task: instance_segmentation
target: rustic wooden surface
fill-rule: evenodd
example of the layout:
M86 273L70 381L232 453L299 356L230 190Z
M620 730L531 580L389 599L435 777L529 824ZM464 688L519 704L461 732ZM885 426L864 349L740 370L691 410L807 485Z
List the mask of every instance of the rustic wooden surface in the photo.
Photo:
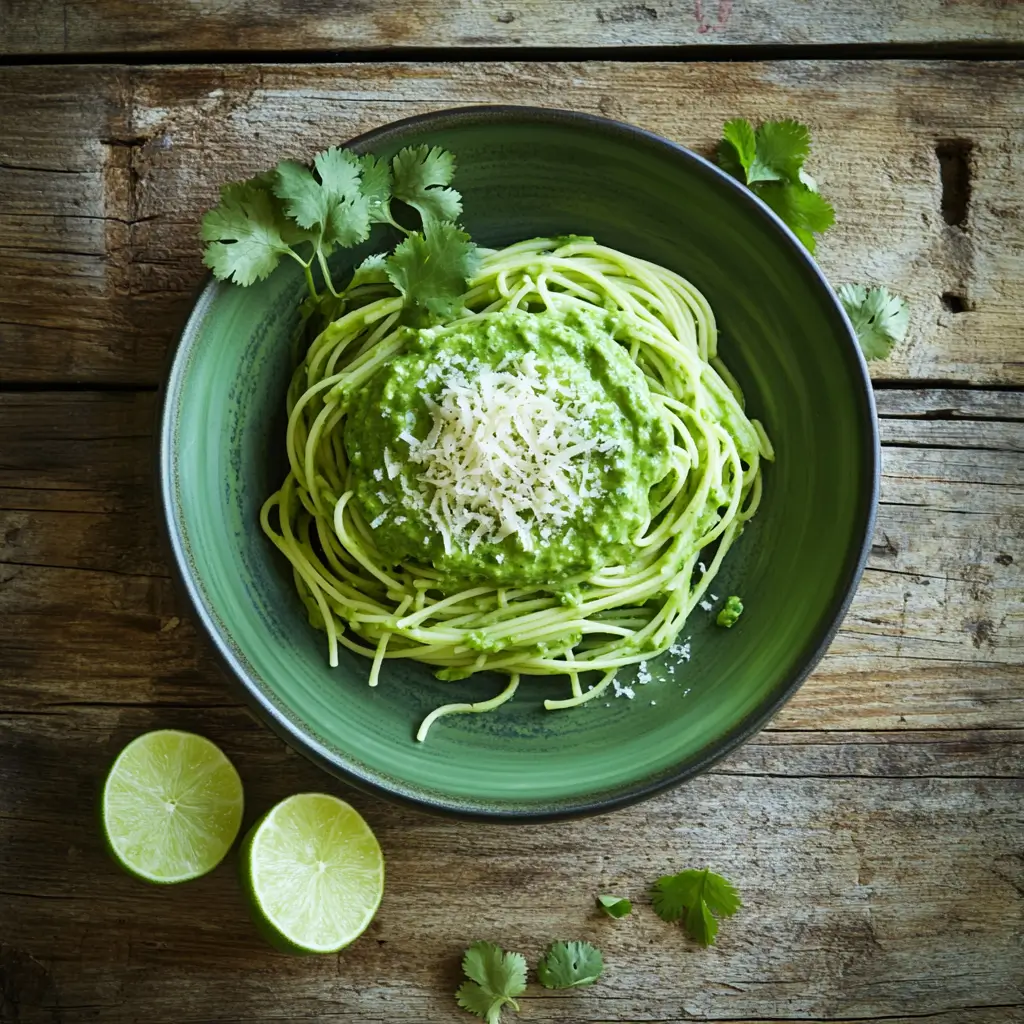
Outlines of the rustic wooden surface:
M811 169L836 206L838 223L819 246L820 261L834 281L882 281L911 299L913 316L910 339L874 373L881 380L1024 385L1019 283L1024 279L1024 143L1024 63L799 62L700 64L586 62L557 64L401 64L153 68L19 67L2 72L12 102L0 105L0 231L0 359L0 380L154 384L204 271L198 259L197 216L215 200L219 184L274 163L284 154L303 156L378 124L433 108L486 102L561 105L623 119L710 152L725 118L800 116L811 124L815 145ZM950 143L963 158L947 160L947 223L938 150ZM962 162L966 185L948 168Z
M853 1020L987 1024L1024 1021L1024 342L1020 313L1024 282L1024 66L1015 63L781 62L737 64L603 63L10 68L0 71L0 733L0 1020L26 1022L425 1022L469 1021L452 1003L461 950L487 936L532 956L552 938L586 937L602 945L609 968L598 987L572 995L531 988L519 1019L558 1022ZM200 278L195 220L223 180L419 110L481 101L566 105L626 119L706 150L727 116L800 116L814 128L814 173L836 204L839 223L820 248L831 279L883 281L912 299L912 334L890 361L873 364L883 443L882 504L868 568L847 620L818 671L765 731L698 781L635 808L589 822L512 828L436 821L342 789L252 721L206 651L173 589L161 547L151 474L156 392L165 357ZM293 960L265 949L247 922L230 865L189 886L153 890L122 876L103 853L92 810L104 770L123 743L145 729L178 726L203 732L225 747L246 781L249 820L292 791L324 787L351 797L377 829L388 859L388 894L370 933L340 957ZM707 862L737 881L747 905L706 952L651 914L643 888L658 873ZM964 36L1020 18L1015 3L909 3L885 5L886 18L961 26ZM28 42L26 8L6 0L3 47L59 48L45 2ZM186 46L174 5L164 5L117 46ZM628 892L640 906L622 923L597 919L591 902L597 890ZM69 48L102 48L81 7L68 2ZM621 42L650 30L641 17L602 28L577 42ZM274 5L237 45L260 45L287 7ZM450 5L467 43L485 14ZM793 2L772 7L776 25L813 5ZM729 32L750 21L752 5L736 4ZM691 8L656 3L660 22ZM352 4L353 17L372 22L376 8Z
M148 51L278 51L469 48L675 46L725 47L735 45L1014 43L1024 41L1024 8L1015 0L644 0L422 0L412 4L366 2L362 0L250 0L243 2L176 0L145 5L145 14L130 0L0 0L0 54Z

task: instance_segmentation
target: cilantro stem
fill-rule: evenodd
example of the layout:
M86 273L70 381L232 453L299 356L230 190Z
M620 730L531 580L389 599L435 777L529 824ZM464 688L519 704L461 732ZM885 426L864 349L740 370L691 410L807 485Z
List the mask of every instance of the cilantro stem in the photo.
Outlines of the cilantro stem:
M317 291L311 270L311 263L306 263L299 258L296 257L303 267L306 281L311 295L314 299L318 298L319 294Z
M336 298L340 297L340 293L335 289L326 258L322 249L318 248L316 253L324 278L325 283L332 295Z
M387 223L402 232L407 237L413 234L413 230L405 227L394 219L389 209L388 208L387 217Z

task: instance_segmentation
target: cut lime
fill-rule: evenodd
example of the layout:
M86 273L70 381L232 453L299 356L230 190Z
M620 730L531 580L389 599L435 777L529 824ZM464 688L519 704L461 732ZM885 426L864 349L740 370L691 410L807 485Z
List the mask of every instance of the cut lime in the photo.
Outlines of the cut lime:
M101 808L103 829L110 848L117 861L132 874L153 883L174 883L196 878L213 869L225 856L237 836L243 812L242 783L233 765L215 744L200 736L171 729L147 733L130 742L115 760L104 785Z
M292 953L333 953L350 944L369 926L383 897L384 861L377 839L362 816L344 801L325 794L297 794L280 802L251 829L243 845L241 867L256 925L273 945Z

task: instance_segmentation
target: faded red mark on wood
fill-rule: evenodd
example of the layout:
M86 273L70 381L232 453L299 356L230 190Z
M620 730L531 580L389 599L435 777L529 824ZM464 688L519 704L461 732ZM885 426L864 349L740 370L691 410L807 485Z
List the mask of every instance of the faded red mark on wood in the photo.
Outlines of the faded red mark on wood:
M698 24L697 29L699 35L724 30L728 23L733 5L733 0L719 0L716 20L711 22L705 12L703 0L695 0L695 17Z

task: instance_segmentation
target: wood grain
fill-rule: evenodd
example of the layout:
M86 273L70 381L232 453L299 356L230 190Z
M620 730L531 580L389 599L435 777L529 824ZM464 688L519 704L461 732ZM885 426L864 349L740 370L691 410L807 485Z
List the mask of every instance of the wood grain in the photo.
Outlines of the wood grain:
M1024 41L1024 14L1016 3L987 0L823 0L814 4L793 0L646 0L642 2L554 0L408 0L384 5L357 0L260 0L188 2L181 0L147 6L144 19L130 0L106 0L101 5L81 0L0 0L0 54L88 53L126 51L248 51L372 50L393 47L424 48L612 47L847 44L1006 43Z
M0 746L0 1019L61 1024L203 1021L459 1021L450 995L458 983L459 952L482 935L536 957L547 940L583 936L601 945L610 967L600 987L572 997L531 987L520 1019L565 1022L809 1019L935 1019L949 1024L1021 1022L1024 794L1024 678L1021 674L1022 396L1017 393L887 388L879 393L884 457L883 503L868 572L846 623L821 667L767 730L693 784L610 818L563 825L509 829L435 821L343 790L252 721L211 661L167 578L149 486L154 393L31 392L0 395L0 435L7 439L0 475ZM289 792L327 787L353 800L377 829L388 858L388 897L369 934L338 958L293 961L265 950L247 920L230 866L179 890L153 890L121 876L104 855L91 811L108 761L133 735L155 727L185 727L211 736L236 760L246 784L248 821ZM690 864L709 863L737 880L748 908L723 928L719 947L702 952L652 915L644 892L654 876ZM600 888L628 893L638 902L633 917L616 924L595 918L591 899Z
M756 64L647 63L499 64L402 64L156 68L20 67L0 71L0 216L0 381L156 384L202 275L195 225L223 181L245 176L287 155L302 156L398 117L448 106L490 102L565 106L627 120L708 153L727 118L796 116L810 123L816 144L810 167L836 206L838 222L819 248L821 264L834 281L883 282L911 300L911 334L888 361L871 366L877 380L1013 384L1024 383L1024 339L1019 328L1019 296L1024 289L1024 208L1019 183L1024 172L1024 65L1011 63L787 62ZM970 192L962 225L946 223L937 145L950 139L963 141Z
M346 792L235 709L92 708L35 716L0 716L0 823L6 840L0 847L5 981L23 1022L289 1020L456 1022L464 1019L452 1002L461 951L474 939L487 936L534 958L555 938L584 937L602 946L609 969L599 986L580 994L550 993L531 985L520 1019L558 1022L869 1018L935 1014L942 1020L1020 1020L1024 866L1019 856L1021 761L1007 762L1008 777L752 777L723 770L610 819L536 827L466 826L425 817ZM156 725L198 729L220 743L239 768L247 788L247 822L288 793L326 787L351 799L377 830L388 860L388 888L382 910L367 936L338 957L294 960L266 950L249 925L230 865L187 887L154 890L120 874L101 849L91 808L104 769L125 740ZM650 911L645 888L658 874L705 862L724 872L741 887L746 909L722 927L718 946L702 952ZM597 918L592 902L596 891L628 893L638 904L631 918L615 923ZM945 755L955 765L986 740L960 732L946 743ZM806 770L805 752L787 742L771 747L770 756Z
M1024 65L886 62L670 64L646 63L16 68L0 70L0 614L0 1020L30 1024L296 1022L320 1019L367 1024L469 1021L452 1002L464 946L482 936L535 956L553 938L589 938L604 949L608 974L593 990L570 994L530 987L518 1019L576 1024L862 1020L980 1024L1024 1023L1024 392L963 384L1019 385L1024 378L1018 299L1024 288ZM802 116L815 130L814 170L840 217L820 256L833 280L882 281L912 299L912 334L889 362L873 365L883 447L882 501L868 568L849 615L822 664L769 728L698 780L643 805L594 821L511 828L438 821L344 790L252 720L194 629L170 580L155 507L152 438L163 362L201 276L194 227L220 182L418 110L482 101L566 105L631 120L707 151L727 116ZM191 885L156 890L122 876L104 854L93 809L109 761L133 735L160 726L195 729L223 745L246 781L247 822L293 791L328 788L354 801L378 831L388 859L388 894L370 933L340 956L294 960L268 951L249 925L231 863ZM578 39L644 42L691 14L686 4L590 8L523 0L486 31L490 7L425 4L388 26L383 8L354 0L330 11L305 0L220 8L204 0L204 38L223 46L310 46L325 33L409 35L455 21L482 46L556 22ZM731 22L701 42L724 42L736 31L795 33L796 17L832 17L838 32L1019 32L1019 5L969 0L809 5L790 0L760 10L737 0ZM174 4L135 9L85 6L0 0L0 47L178 47L197 37ZM661 873L707 863L736 880L747 905L706 952L652 915L645 889ZM947 223L965 196L944 194L937 146L959 139L971 186L962 223ZM622 923L595 916L596 891L630 894L638 909Z
M1024 611L1020 599L1024 578L1024 395L1000 392L900 390L880 392L884 479L878 525L867 571L849 614L825 662L775 721L780 729L849 730L1024 727ZM157 399L152 393L42 393L0 394L0 435L8 439L0 476L0 634L1 707L26 713L102 700L114 704L223 704L226 690L171 584L153 501L151 436ZM64 641L58 648L46 642L58 621Z

